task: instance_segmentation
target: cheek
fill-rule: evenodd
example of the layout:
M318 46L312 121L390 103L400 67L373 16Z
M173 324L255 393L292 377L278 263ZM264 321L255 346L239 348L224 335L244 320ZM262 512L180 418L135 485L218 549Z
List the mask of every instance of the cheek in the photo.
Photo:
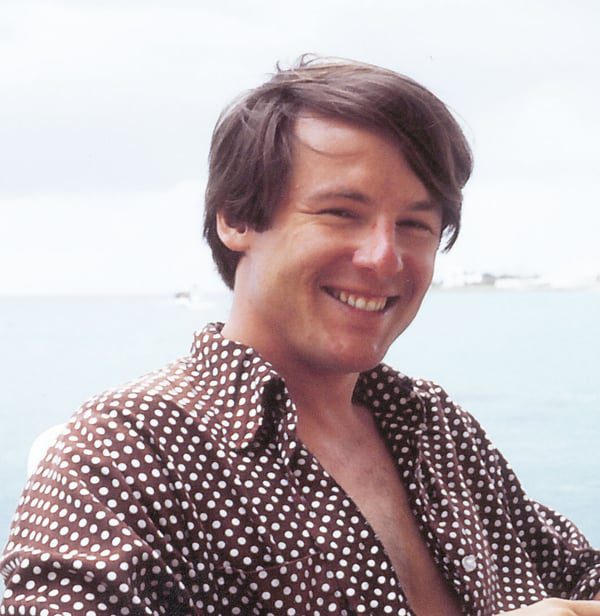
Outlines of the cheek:
M435 265L436 257L435 259L435 254L434 254L424 261L423 266L423 270L426 274L430 280L433 275Z
M436 253L425 252L427 253L419 253L404 257L404 268L411 273L414 283L427 283L432 279L435 263Z
M437 254L437 249L430 249L423 254L422 253L420 260L421 266L425 272L425 270L432 273L435 265Z

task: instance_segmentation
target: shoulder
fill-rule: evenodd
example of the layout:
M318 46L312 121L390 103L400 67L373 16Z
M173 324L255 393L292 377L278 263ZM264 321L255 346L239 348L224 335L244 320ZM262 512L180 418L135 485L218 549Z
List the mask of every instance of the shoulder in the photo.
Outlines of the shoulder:
M98 394L85 401L70 419L38 465L37 474L60 469L71 472L85 461L89 465L114 463L132 465L155 462L162 464L182 435L191 430L197 411L194 397L202 395L197 386L197 372L193 358L186 356L130 382Z
M381 364L369 372L362 375L362 389L372 406L387 412L391 412L406 419L410 417L413 421L418 423L421 430L443 432L456 441L472 440L479 445L488 448L489 441L483 429L475 417L461 406L441 385L429 379L409 377L385 364Z
M440 430L451 436L453 441L461 444L463 448L472 448L482 454L488 455L496 451L486 432L477 419L469 411L465 409L440 385L430 380L422 379L413 379L413 386L419 397L427 408L426 421L430 428L439 425Z
M112 421L116 425L131 429L156 431L167 421L170 413L185 410L187 396L194 386L195 368L190 357L183 357L159 369L144 375L132 381L94 396L83 403L74 416L71 424L90 427Z
M448 391L438 384L433 381L420 378L411 379L413 388L419 398L428 408L433 416L437 417L442 416L444 421L456 428L463 428L472 433L479 431L481 427L473 415L462 407L458 402L454 400Z
M423 378L416 378L405 375L386 364L382 363L371 370L360 375L357 391L370 398L375 402L374 406L387 406L386 402L393 402L395 407L399 403L403 406L407 404L418 407L425 407L439 411L451 417L459 418L468 421L472 419L471 415L462 409L458 403L454 401L446 390L441 386L433 381Z

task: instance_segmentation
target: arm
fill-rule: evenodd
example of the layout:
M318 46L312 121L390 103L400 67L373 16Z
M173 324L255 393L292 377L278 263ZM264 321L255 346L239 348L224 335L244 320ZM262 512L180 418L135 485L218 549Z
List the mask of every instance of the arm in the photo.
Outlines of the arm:
M584 600L591 600L599 593L600 583L600 552L592 549L587 540L572 522L549 508L530 500L524 492L514 473L503 457L500 457L500 467L506 494L506 500L510 507L513 523L518 532L519 540L536 565L537 573L544 583L549 596L563 599Z
M50 616L66 613L96 613L99 608L114 614L139 614L179 613L189 598L179 582L179 572L173 567L179 556L175 542L170 541L170 529L161 522L162 515L151 508L152 494L162 483L153 477L152 471L160 466L155 454L135 429L118 424L106 416L95 415L93 427L82 421L72 422L67 431L51 449L29 481L22 497L1 566L7 586L0 614L29 613L43 609ZM167 501L170 495L161 491L161 502ZM130 462L141 462L137 470Z
M481 524L488 539L487 552L489 575L507 577L507 586L521 586L520 578L526 575L535 591L523 596L522 603L539 601L545 596L576 600L591 600L600 593L600 552L592 549L586 539L570 521L550 509L532 501L526 495L514 473L502 455L490 442L484 431L475 419L451 401L442 390L437 390L445 424L452 427L456 450L470 452L462 461L455 459L454 464L460 464L462 480L468 482L470 477L480 477L480 481L471 483L471 506L480 512L476 523ZM515 609L519 606L520 600L505 603L501 593L496 593L497 611ZM497 564L503 560L506 564L500 574ZM495 554L491 561L489 554Z
M591 601L573 601L557 599L547 599L530 606L509 612L502 612L499 616L506 614L506 616L579 616L600 616L600 604L597 600Z

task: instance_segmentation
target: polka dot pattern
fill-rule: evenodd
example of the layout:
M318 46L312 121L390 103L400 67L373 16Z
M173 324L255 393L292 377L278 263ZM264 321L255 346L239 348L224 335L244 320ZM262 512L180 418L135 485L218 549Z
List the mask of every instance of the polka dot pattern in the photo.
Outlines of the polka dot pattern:
M197 333L191 355L129 385L91 399L77 413L26 484L0 566L7 587L0 614L63 615L234 615L413 614L381 543L352 500L296 438L296 411L283 382L270 365L251 349L222 338L218 323ZM600 558L569 520L526 498L513 472L476 422L433 383L408 378L383 365L359 376L354 399L371 409L394 456L414 514L433 557L454 590L465 614L490 615L524 606L548 596L590 598L600 590Z

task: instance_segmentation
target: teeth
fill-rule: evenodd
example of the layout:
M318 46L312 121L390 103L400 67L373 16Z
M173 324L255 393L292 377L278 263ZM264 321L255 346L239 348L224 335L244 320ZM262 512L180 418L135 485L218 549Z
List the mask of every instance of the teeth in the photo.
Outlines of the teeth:
M345 291L337 291L332 289L331 291L332 295L342 302L360 310L363 310L372 312L381 311L385 308L387 301L387 297L373 298L369 298L349 293Z

